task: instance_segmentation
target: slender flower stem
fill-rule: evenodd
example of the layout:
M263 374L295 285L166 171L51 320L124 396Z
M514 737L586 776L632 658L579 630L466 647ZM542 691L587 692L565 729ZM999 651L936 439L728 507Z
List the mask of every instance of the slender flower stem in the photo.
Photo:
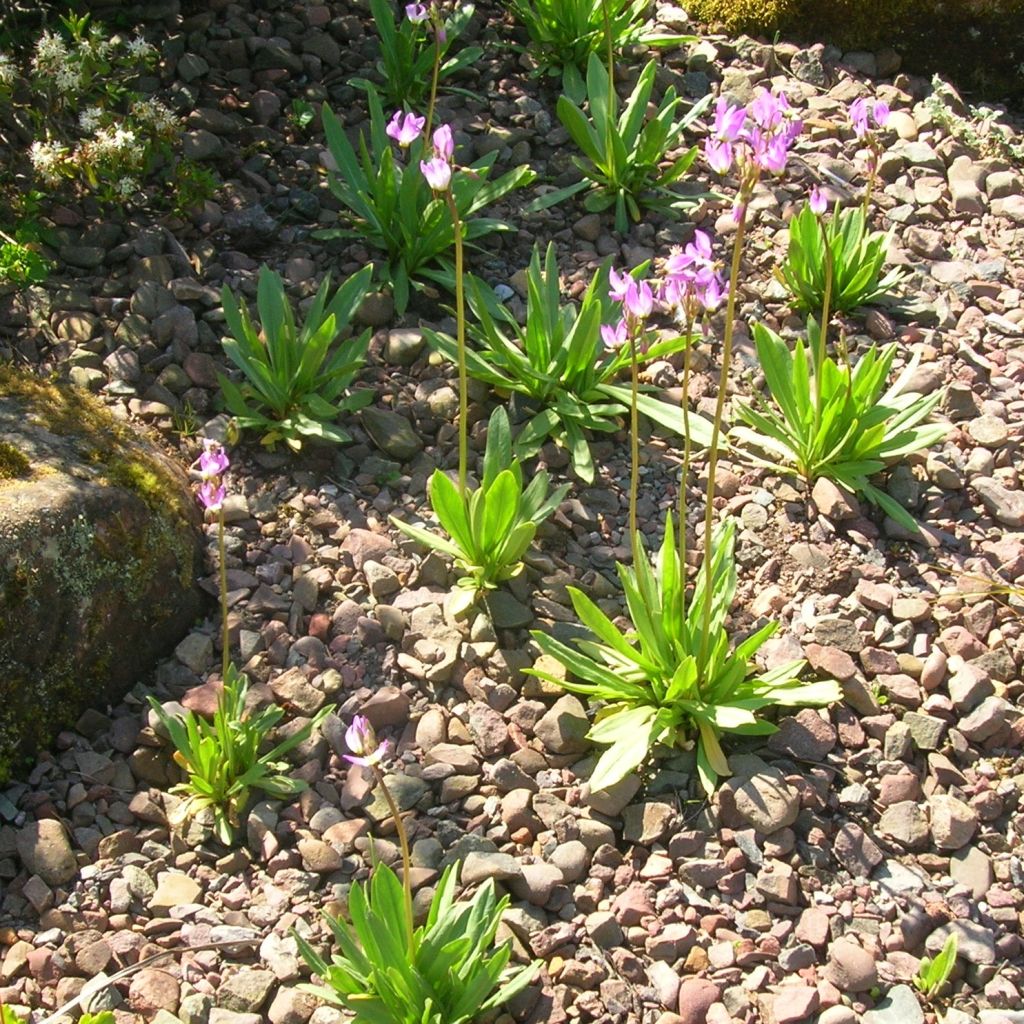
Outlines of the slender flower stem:
M722 351L720 377L709 452L704 529L704 571L705 575L704 608L699 665L702 669L706 662L710 637L711 618L713 599L713 563L712 534L714 522L714 502L719 443L732 354L736 301L743 242L745 234L747 197L740 196L743 200L733 248Z
M681 616L685 616L686 605L687 543L686 533L687 525L686 509L687 501L687 492L692 448L689 427L689 385L691 376L694 316L692 311L687 313L686 333L688 340L684 353L684 361L681 404L682 412L684 446L678 502L678 551L680 570L680 586Z
M456 314L457 328L457 351L459 382L459 414L458 423L459 457L458 484L460 496L465 497L467 485L468 438L468 378L466 362L466 328L464 282L464 256L461 218L453 195L450 189L445 194L454 229Z
M822 312L814 358L815 388L815 435L816 437L820 426L823 409L822 371L827 349L827 338L830 313L830 306L834 274L833 256L831 250L829 237L823 218L819 217L817 219L824 247L825 281Z
M872 145L872 155L869 164L869 174L867 184L862 201L862 209L866 221L869 207L877 177L877 172L878 154Z
M433 123L439 80L439 74L442 52L441 34L443 30L443 17L439 8L432 16L431 20L434 31L434 58L432 72L431 89L425 125L425 137L429 139Z
M414 920L410 874L411 868L411 858L407 833L398 808L378 766L373 764L373 772L387 803L394 822L399 840L403 865L403 885L410 957L413 952Z
M229 659L229 635L227 593L227 578L224 511L222 503L218 513L217 525L218 530L219 584L221 605L222 625L222 682L226 682L228 673Z
M638 372L637 341L636 337L639 325L629 322L629 337L631 364L631 394L630 417L631 453L631 466L629 492L629 526L634 565L638 564L638 559L644 555L640 549L638 533L637 512L639 477L639 433L638 410Z

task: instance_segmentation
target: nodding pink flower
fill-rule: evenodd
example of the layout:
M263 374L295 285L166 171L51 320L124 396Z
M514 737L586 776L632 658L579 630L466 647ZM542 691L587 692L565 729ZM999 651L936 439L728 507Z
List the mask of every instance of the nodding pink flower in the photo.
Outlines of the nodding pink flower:
M628 340L628 331L625 319L621 319L615 324L605 324L601 326L601 337L606 347L610 349L619 348L626 344Z
M785 111L789 109L788 102L783 94L777 96L763 88L758 90L758 94L750 104L748 108L750 115L756 124L765 129L774 128L781 120Z
M348 762L365 767L372 767L377 765L382 761L388 746L387 742L383 741L378 744L374 729L366 717L357 714L345 733L345 742L351 754L343 755Z
M632 277L626 272L620 273L613 267L609 269L609 297L614 301L621 302L625 299Z
M730 168L733 162L735 154L732 144L727 141L723 141L710 137L705 141L704 154L709 165L716 173L725 174Z
M454 152L454 142L453 133L450 125L442 124L435 131L432 139L435 156L446 161L451 162Z
M885 126L888 121L891 112L888 104L882 101L876 101L873 106L872 116L876 126L880 128Z
M702 309L712 311L719 306L723 292L723 286L713 256L711 237L705 232L697 230L692 240L683 247L674 249L664 263L662 285L659 298L662 304L681 313L688 318L697 315Z
M652 314L654 306L654 297L650 285L645 281L638 281L630 277L623 303L624 307L631 316L639 320L645 319Z
M450 186L452 175L452 168L447 160L436 157L428 161L420 161L420 169L431 188L436 192L446 192Z
M400 111L396 111L386 127L385 131L387 135L393 139L403 148L410 146L422 133L426 121L425 117Z
M199 501L207 511L217 512L221 509L226 496L226 489L223 484L213 480L207 480L202 483L198 492Z
M735 141L742 133L747 114L743 107L736 107L729 104L725 97L721 97L717 100L713 135L722 141Z
M780 174L785 170L788 154L789 143L785 135L773 135L767 136L755 130L753 141L753 160L761 169L771 173Z
M204 450L199 459L199 467L204 481L210 481L220 477L226 472L230 464L228 456L222 445L217 441L210 439L203 439Z
M866 102L863 98L858 98L850 104L849 114L855 135L858 139L863 138L867 133L869 128L868 121L868 114Z
M700 303L706 311L711 312L717 310L728 295L728 287L722 280L716 272L701 290L698 295Z
M405 6L406 17L413 23L421 23L427 20L429 13L427 7L422 3L411 3Z
M827 209L827 200L823 190L818 187L813 187L809 194L809 205L813 213L817 216L821 216Z

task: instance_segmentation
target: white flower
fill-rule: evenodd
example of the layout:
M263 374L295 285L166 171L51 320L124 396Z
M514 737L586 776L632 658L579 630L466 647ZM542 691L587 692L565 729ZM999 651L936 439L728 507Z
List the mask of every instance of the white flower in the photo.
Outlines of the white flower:
M91 53L98 59L103 60L116 48L116 44L110 39L98 32L89 36L87 41L83 42L83 48L87 47Z
M144 60L155 54L156 49L141 36L137 36L126 43L126 48L130 57L139 60Z
M116 189L118 195L125 199L131 198L138 190L138 183L132 178L127 176L122 178L117 182Z
M54 77L55 83L58 91L63 94L75 93L82 86L82 78L80 70L70 65L64 65L56 70Z
M125 150L133 148L136 143L136 136L134 131L121 127L117 127L114 132L112 143L114 148L120 150Z
M166 106L158 100L151 97L138 101L131 106L131 115L143 124L152 128L157 134L166 135L176 132L180 126L178 117Z
M79 126L82 131L90 134L96 131L100 127L105 112L99 106L91 106L83 110L79 116Z
M8 87L13 85L17 76L17 68L10 56L0 53L0 87Z
M65 43L62 38L51 32L44 31L37 42L35 54L33 60L33 70L44 73L55 73L64 63L68 57L68 51Z
M29 156L35 170L45 181L52 184L58 181L60 167L66 155L66 149L60 145L35 141L30 147Z

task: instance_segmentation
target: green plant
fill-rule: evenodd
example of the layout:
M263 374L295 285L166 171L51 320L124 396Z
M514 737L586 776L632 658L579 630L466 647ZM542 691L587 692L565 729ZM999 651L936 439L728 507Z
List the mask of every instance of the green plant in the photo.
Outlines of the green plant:
M0 272L0 282L5 281L15 285L22 286L41 283L47 279L50 269L50 262L38 252L0 231L0 233Z
M525 396L539 408L515 439L516 454L524 459L536 454L548 437L567 448L577 474L586 482L593 482L595 470L585 430L613 432L630 406L630 388L615 382L630 361L629 346L608 347L601 331L613 317L613 304L608 297L608 270L602 270L594 276L578 307L560 304L561 292L554 246L549 244L542 268L539 251L535 249L527 273L527 313L525 329L482 281L470 278L470 306L479 323L477 350L467 350L466 359L471 375L503 391L516 392ZM639 395L639 411L667 429L680 430L678 409L649 395ZM688 338L676 337L656 342L645 351L648 359L663 358L686 347ZM427 330L428 342L450 359L455 359L455 346L451 337ZM707 445L711 427L697 415L691 417L691 437L698 444Z
M222 292L224 314L232 336L222 339L225 353L247 380L240 386L219 375L227 407L237 419L239 427L263 430L262 444L271 447L281 440L297 451L305 438L343 443L351 439L347 432L333 421L340 415L360 409L373 399L373 390L361 389L344 395L364 364L370 330L345 340L330 354L332 344L349 323L369 287L372 270L366 266L342 284L328 304L329 276L324 279L307 313L302 329L298 329L280 276L263 265L258 278L257 303L261 332L256 329L245 302L240 305L228 286Z
M309 102L300 98L294 98L290 104L288 120L293 127L300 131L304 131L315 119L316 114L313 105Z
M531 39L530 57L538 61L540 72L559 71L563 76L563 88L573 99L582 100L583 91L581 73L585 71L589 57L609 47L616 53L628 46L680 46L696 40L691 36L651 33L646 15L649 4L646 0L511 0L510 7L513 14L525 27Z
M639 221L643 209L677 209L697 202L696 196L685 197L671 191L669 186L678 181L690 167L698 151L695 146L674 157L667 167L663 166L670 151L676 149L686 129L704 112L713 97L709 94L678 119L677 110L681 101L672 86L667 89L653 115L648 117L657 66L654 61L648 62L620 113L620 102L607 70L595 53L588 60L586 83L589 116L565 94L558 99L557 115L585 157L574 161L586 177L583 181L545 196L534 207L547 206L589 186L593 189L583 202L586 209L599 212L614 206L616 229L626 232L630 220Z
M189 818L208 811L213 817L215 834L222 843L230 845L253 790L259 790L271 799L283 799L293 796L306 788L306 782L283 774L289 767L282 759L285 754L307 740L327 715L333 711L333 705L324 707L302 726L267 752L261 753L260 748L284 715L284 709L275 704L251 714L246 708L248 678L228 664L216 710L211 723L188 709L181 718L169 714L152 695L148 701L175 747L174 761L188 773L188 779L171 790L188 796L172 814L171 824L179 825Z
M184 217L192 213L215 194L220 183L216 174L211 168L192 160L179 160L171 173L169 201L173 212L179 216Z
M918 971L912 979L915 986L928 1000L934 999L948 982L956 963L958 945L957 932L950 932L941 950L934 960L928 957L922 958Z
M494 948L494 939L509 897L497 900L492 879L488 879L469 901L455 901L457 863L447 866L433 895L424 924L416 928L412 896L410 847L403 819L380 768L389 744L379 743L367 718L356 714L345 733L346 761L371 771L391 814L401 850L402 879L373 855L373 873L368 884L353 883L347 902L351 925L327 915L327 921L341 951L328 963L305 939L292 930L301 955L324 984L300 986L314 995L353 1012L352 1024L466 1024L520 992L530 981L538 965L508 968L511 952L508 941Z
M431 548L449 554L466 574L458 583L464 600L459 612L472 604L480 594L517 575L523 568L522 558L541 523L550 516L568 491L570 485L562 485L549 494L549 478L545 470L535 474L524 491L522 466L512 455L511 435L506 411L498 407L490 418L480 486L462 493L442 470L436 469L430 481L431 505L447 537L404 523L392 516L392 521L402 532Z
M495 932L510 898L496 898L493 880L487 880L468 901L455 900L456 864L446 868L435 891L424 924L411 930L403 911L402 883L388 866L377 863L366 887L354 882L349 894L348 910L352 925L328 916L328 922L340 951L328 963L302 938L295 935L302 957L325 984L299 987L354 1014L351 1024L468 1024L513 997L530 983L537 966L508 968L511 950L508 941L494 948Z
M827 223L821 222L808 204L790 221L787 257L774 274L793 296L796 307L805 312L821 309L825 293L827 272L826 239L832 262L831 302L837 311L849 311L876 301L894 288L904 276L897 268L882 276L882 271L893 232L868 232L866 214L861 206L836 211Z
M36 178L50 190L65 181L88 187L101 202L123 204L141 196L145 178L156 168L158 155L169 156L180 135L181 123L170 109L154 97L144 97L131 87L141 72L154 66L160 56L156 48L141 37L107 36L103 28L90 22L90 16L70 13L60 19L62 32L42 31L24 68L19 68L12 59L0 53L0 97L17 113L20 124L33 126L38 133L26 152Z
M397 25L393 5L386 0L368 0L380 42L380 58L377 69L381 77L380 92L389 103L398 106L416 106L426 97L431 84L431 74L436 61L437 82L479 62L483 52L481 48L473 46L463 48L451 58L447 56L453 44L465 30L475 10L472 3L453 3L447 17L434 10L421 22L403 16ZM366 87L364 80L356 79L353 84ZM441 24L433 25L435 19Z
M386 253L383 276L392 285L396 308L401 314L407 306L411 284L431 280L453 291L455 282L454 267L448 255L454 245L454 228L446 200L435 195L418 167L420 159L426 157L422 138L413 142L408 150L408 164L404 167L395 157L388 137L380 100L374 89L367 88L371 138L361 136L358 155L350 143L340 122L327 105L323 109L323 121L329 148L338 170L329 176L330 189L350 213L351 226L314 232L317 238L357 238ZM535 173L523 164L493 181L488 180L497 155L494 151L465 168L454 170L450 190L467 243L494 232L514 230L507 223L493 218L475 216L480 210L535 179Z
M959 96L940 76L934 75L932 81L932 92L925 101L926 110L944 130L983 158L1007 159L1019 166L1024 164L1024 145L1019 136L1005 120L1005 112L983 105L966 105L965 115L958 114L952 106L963 104Z
M576 649L538 630L531 633L541 650L563 664L575 678L565 682L534 668L531 673L602 703L588 737L607 747L598 760L589 784L596 790L607 788L642 766L656 746L685 747L696 742L698 775L706 792L713 792L718 777L730 771L721 743L722 734L767 735L777 730L756 713L775 706L825 705L842 698L840 687L833 680L802 684L798 678L805 662L797 660L760 674L753 674L752 656L777 629L777 623L768 623L731 650L726 624L735 593L737 579L733 551L733 525L730 520L717 530L712 548L710 629L704 622L704 572L699 574L689 600L669 513L660 554L653 570L640 549L632 567L617 566L633 631L623 633L582 590L568 588L575 613L594 638L575 640Z
M738 403L738 415L748 426L733 427L733 436L749 448L765 453L754 460L780 473L801 475L810 485L823 476L866 498L908 529L916 529L916 521L895 500L868 480L893 462L933 444L947 433L944 424L921 424L942 399L942 388L927 396L904 392L920 359L916 354L890 388L882 394L897 350L895 343L882 349L870 347L854 366L828 358L822 352L816 361L799 337L792 351L782 338L758 322L753 327L757 354L774 404L757 410L749 403ZM816 348L820 335L817 323L809 320L810 349Z

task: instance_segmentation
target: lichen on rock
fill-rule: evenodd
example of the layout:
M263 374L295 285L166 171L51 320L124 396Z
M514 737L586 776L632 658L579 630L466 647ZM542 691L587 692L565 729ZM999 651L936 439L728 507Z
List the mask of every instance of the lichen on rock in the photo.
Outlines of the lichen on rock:
M86 707L119 699L185 634L201 608L201 595L195 584L201 548L200 520L183 471L87 395L0 366L0 778L7 776L63 728L73 723Z

